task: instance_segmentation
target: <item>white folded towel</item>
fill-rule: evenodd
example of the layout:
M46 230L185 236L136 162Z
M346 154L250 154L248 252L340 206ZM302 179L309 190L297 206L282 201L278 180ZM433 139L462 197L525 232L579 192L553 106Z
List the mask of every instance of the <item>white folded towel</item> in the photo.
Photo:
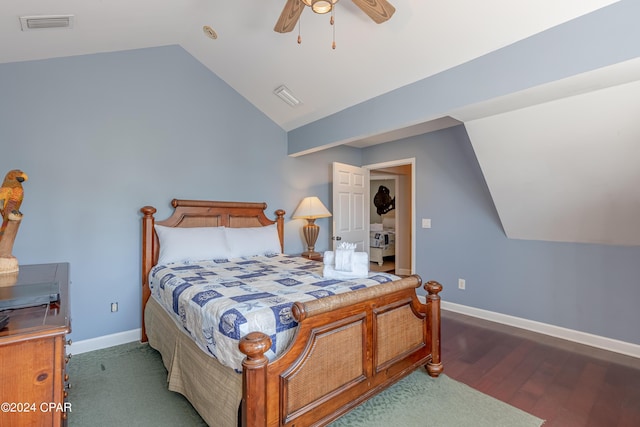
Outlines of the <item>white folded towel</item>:
M332 251L325 251L323 255L323 262L325 265L329 265L333 266L334 262L334 252Z
M323 277L327 278L336 279L346 279L363 278L368 277L368 269L359 269L351 271L339 271L335 270L332 266L325 265L323 269Z
M341 248L337 248L334 255L335 261L334 265L334 269L338 271L343 271L347 272L352 270L352 257L354 253L354 249L351 248L347 249Z
M323 259L324 264L323 271L323 276L328 278L341 279L363 278L368 276L369 270L368 272L369 265L368 254L365 252L354 252L351 257L351 266L349 271L345 271L337 270L334 265L335 255L334 251L325 251Z

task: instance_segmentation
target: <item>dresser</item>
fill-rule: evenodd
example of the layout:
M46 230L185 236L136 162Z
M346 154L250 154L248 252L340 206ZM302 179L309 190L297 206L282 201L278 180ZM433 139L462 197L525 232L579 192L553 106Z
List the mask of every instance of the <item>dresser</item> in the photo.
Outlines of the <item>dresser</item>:
M66 336L70 331L69 294L69 263L57 263L53 264L22 265L14 287L24 286L29 287L56 284L53 288L59 292L59 301L26 308L9 309L1 312L10 316L7 326L0 331L0 426L35 426L39 427L64 426L72 405L65 400L68 381L66 366L68 361ZM20 294L20 288L14 288L15 293Z

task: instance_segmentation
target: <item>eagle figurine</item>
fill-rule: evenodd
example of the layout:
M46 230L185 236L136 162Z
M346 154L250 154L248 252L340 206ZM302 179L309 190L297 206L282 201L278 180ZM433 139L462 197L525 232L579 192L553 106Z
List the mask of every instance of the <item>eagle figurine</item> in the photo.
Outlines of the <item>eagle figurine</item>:
M390 195L390 191L386 186L380 185L377 193L375 194L373 202L376 207L376 211L378 215L382 215L387 213L395 208L395 196L393 199Z
M23 190L22 183L28 179L27 174L17 169L8 172L0 189L0 212L2 215L3 222L0 231L0 239L2 238L7 227L9 220L19 220L22 215L19 209L23 200L24 195Z

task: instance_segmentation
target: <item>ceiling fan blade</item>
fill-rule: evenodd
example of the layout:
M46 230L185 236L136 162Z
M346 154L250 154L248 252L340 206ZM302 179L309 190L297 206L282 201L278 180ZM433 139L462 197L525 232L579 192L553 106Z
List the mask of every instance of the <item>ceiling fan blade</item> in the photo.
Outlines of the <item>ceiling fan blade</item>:
M379 24L385 22L391 18L395 11L395 7L386 0L352 0L355 5L357 6L365 13L374 21Z
M274 31L281 33L286 33L292 31L295 27L302 12L305 6L301 0L287 0L287 1L275 26Z

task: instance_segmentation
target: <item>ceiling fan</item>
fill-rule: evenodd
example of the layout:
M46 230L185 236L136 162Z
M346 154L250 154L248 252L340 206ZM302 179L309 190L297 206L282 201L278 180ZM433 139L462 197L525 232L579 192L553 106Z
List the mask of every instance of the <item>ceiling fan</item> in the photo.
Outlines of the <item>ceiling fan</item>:
M305 6L310 6L315 13L326 13L331 11L334 5L339 0L287 0L287 1L273 30L280 33L286 33L292 31L295 27ZM395 8L386 0L352 0L354 4L358 7L376 23L381 23L387 21L395 13Z

